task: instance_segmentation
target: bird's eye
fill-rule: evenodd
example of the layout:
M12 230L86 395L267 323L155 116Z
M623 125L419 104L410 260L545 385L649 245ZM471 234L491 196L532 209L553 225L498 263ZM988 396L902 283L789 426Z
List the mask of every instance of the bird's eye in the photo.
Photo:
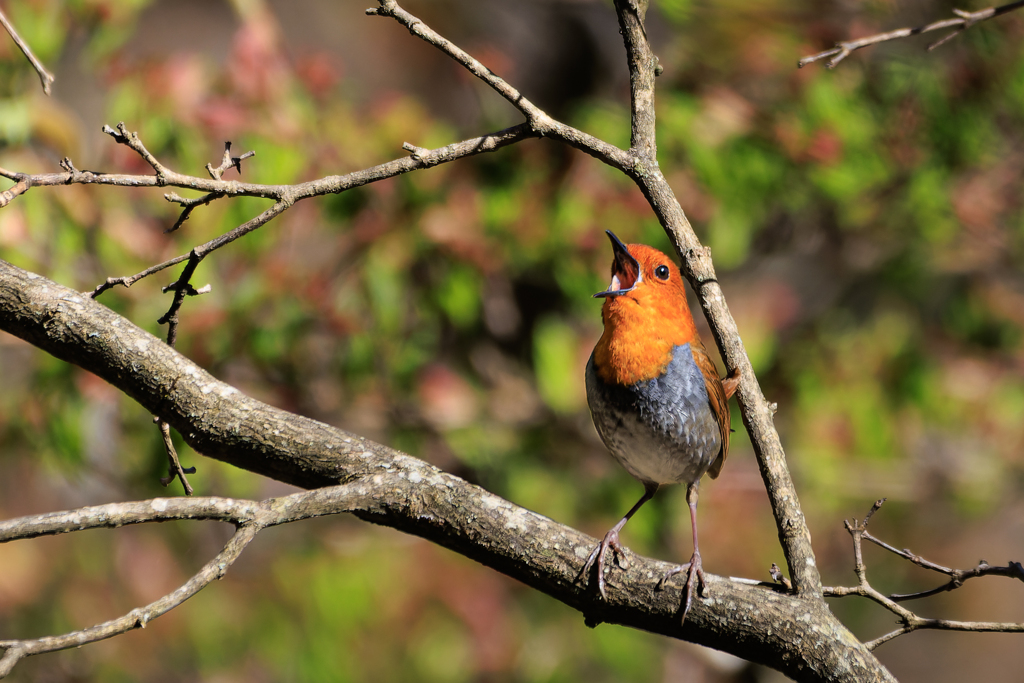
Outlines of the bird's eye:
M654 272L657 277L662 280L668 280L670 273L669 268L665 265L659 265Z

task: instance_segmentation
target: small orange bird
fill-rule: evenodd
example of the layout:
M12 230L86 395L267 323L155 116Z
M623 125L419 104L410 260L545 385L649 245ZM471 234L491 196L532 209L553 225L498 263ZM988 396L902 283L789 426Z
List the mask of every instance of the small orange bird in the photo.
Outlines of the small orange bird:
M728 402L739 380L731 377L722 382L697 332L689 307L682 277L674 262L660 251L642 244L625 245L609 230L614 255L611 283L607 290L593 295L605 299L602 308L604 331L586 367L587 398L596 429L612 455L645 487L644 495L608 533L587 560L583 573L588 574L596 560L599 592L605 598L605 566L607 551L611 549L621 568L629 567L618 535L624 524L665 484L686 483L694 549L691 561L668 571L659 585L678 573L687 572L686 597L682 619L688 614L696 588L703 592L704 578L698 544L696 514L699 481L706 472L716 479L728 454L730 426Z

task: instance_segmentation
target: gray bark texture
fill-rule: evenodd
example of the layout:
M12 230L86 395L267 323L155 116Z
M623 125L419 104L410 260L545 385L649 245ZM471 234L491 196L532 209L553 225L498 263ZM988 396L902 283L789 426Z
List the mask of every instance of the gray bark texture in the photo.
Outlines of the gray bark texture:
M157 338L86 295L0 260L0 328L63 360L97 374L174 427L196 452L305 489L343 484L359 492L348 499L346 510L365 520L415 534L478 561L543 592L582 612L590 625L605 622L625 625L709 646L776 669L799 681L890 681L895 679L834 616L818 594L788 594L781 589L709 575L706 595L696 601L684 624L680 623L681 592L677 586L656 589L657 580L671 565L644 557L633 557L628 570L610 571L607 603L579 572L597 540L501 498L411 456L328 425L263 404L220 381Z

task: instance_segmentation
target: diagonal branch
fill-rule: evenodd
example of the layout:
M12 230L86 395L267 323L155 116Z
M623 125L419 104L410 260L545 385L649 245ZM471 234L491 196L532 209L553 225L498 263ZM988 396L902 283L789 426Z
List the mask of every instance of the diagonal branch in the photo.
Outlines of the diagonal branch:
M35 55L27 43L22 39L4 13L0 8L0 22L18 47L29 61L37 73L39 77L44 93L48 96L51 94L51 87L55 78L45 67Z
M893 680L822 603L736 580L708 575L708 587L714 599L696 603L683 626L677 616L681 600L679 589L654 590L649 577L664 574L671 565L636 556L629 570L610 575L607 602L575 581L596 539L516 505L408 455L350 433L255 401L215 378L170 347L91 298L0 260L0 327L49 353L99 375L173 426L196 452L302 487L319 487L342 483L354 495L352 511L357 517L426 538L515 578L583 612L590 623L618 623L707 645L770 666L801 680L824 680L825 672L841 670L831 681ZM276 515L287 517L300 505L313 505L319 496L331 496L331 489L320 489L303 502L277 498ZM737 615L743 615L744 628L734 628Z
M421 20L402 8L396 0L378 0L380 7L367 9L366 14L393 18L413 35L436 47L492 88L521 112L526 117L528 126L534 135L560 140L618 169L628 173L633 172L633 158L631 154L598 138L553 119L525 97L517 90L476 59L432 29Z
M181 480L186 496L193 496L193 489L187 479L186 474L195 473L196 467L183 468L172 440L169 424L157 417L153 420L158 426L168 459L168 475L160 479L161 484L166 487L176 479Z
M254 538L259 529L256 525L241 525L221 552L204 566L183 585L171 593L143 607L135 609L120 617L78 631L56 636L49 636L28 640L0 640L0 647L7 650L0 661L0 677L6 676L18 661L28 656L77 647L119 635L138 628L144 628L148 622L175 608L214 581L223 577L227 570Z
M954 29L949 34L928 46L929 51L941 46L967 29L981 22L1024 7L1024 0L1018 0L999 7L991 7L973 12L954 9L955 18L947 19L912 28L903 28L870 36L855 40L837 43L834 48L800 59L797 64L799 68L826 58L831 57L825 68L833 68L853 52L862 48L889 41L944 29Z

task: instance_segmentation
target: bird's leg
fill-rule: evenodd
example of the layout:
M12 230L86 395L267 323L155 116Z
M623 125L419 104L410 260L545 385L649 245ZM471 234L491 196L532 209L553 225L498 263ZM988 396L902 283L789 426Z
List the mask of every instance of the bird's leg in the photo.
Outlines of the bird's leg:
M687 501L690 511L692 533L694 549L690 562L676 567L669 571L660 582L659 586L663 586L669 578L679 573L687 572L687 580L685 585L686 597L683 609L682 619L685 620L693 601L695 590L699 590L703 596L705 585L705 579L700 556L698 543L697 524L698 481L687 486Z
M659 487L656 483L645 483L645 492L639 500L613 528L607 532L602 541L592 552L582 570L581 575L587 575L593 566L596 559L599 592L602 598L607 599L605 588L604 568L608 549L610 548L621 569L628 569L628 562L625 557L625 551L618 538L619 532L633 515L638 511L641 506L653 497Z

